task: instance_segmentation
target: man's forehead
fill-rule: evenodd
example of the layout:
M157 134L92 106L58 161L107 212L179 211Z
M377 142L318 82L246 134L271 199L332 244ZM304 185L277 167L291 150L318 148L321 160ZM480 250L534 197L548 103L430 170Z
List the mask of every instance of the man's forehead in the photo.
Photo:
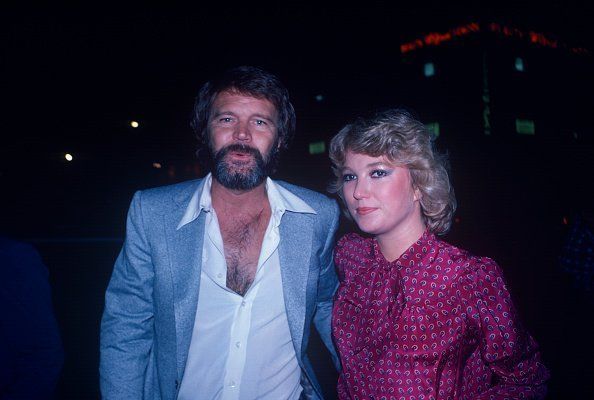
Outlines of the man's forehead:
M217 93L213 100L214 104L218 100L224 97L228 97L233 96L242 97L247 99L251 99L265 101L269 102L276 109L275 105L271 98L261 94L257 94L239 90L234 88L230 88L221 91Z
M220 108L225 108L225 106L235 102L243 103L247 104L254 101L263 102L267 103L267 107L270 107L270 111L276 116L278 112L277 108L273 102L264 96L260 96L254 95L250 93L246 93L235 90L226 90L218 93L213 100L213 103L210 109L210 115L221 111Z

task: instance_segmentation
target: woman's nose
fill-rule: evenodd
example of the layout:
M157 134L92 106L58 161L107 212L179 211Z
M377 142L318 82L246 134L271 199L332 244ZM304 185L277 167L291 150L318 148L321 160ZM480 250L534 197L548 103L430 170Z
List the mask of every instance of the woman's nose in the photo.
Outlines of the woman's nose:
M366 198L368 195L368 189L364 183L360 181L357 181L354 192L353 193L353 197L358 200L361 199Z

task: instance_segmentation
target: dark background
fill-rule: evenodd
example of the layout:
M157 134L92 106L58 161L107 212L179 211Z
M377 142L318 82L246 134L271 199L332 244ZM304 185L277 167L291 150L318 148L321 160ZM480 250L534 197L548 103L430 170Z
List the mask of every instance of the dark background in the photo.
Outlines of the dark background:
M49 267L56 311L67 357L58 389L58 398L98 398L98 333L104 293L123 236L126 211L134 190L176 182L203 174L194 159L195 143L189 124L194 97L202 83L215 73L236 65L256 65L277 74L289 89L298 115L298 131L291 150L284 155L277 177L324 192L331 175L327 154L309 155L308 143L327 140L355 116L380 108L402 105L413 108L424 122L439 120L442 129L436 145L449 155L459 206L455 225L445 239L475 253L492 257L503 267L521 318L541 345L544 360L552 372L549 399L585 398L594 391L592 295L557 262L575 216L592 211L590 192L593 168L592 99L592 3L584 1L454 4L427 1L417 5L315 6L286 2L271 6L252 4L196 5L190 8L146 6L3 6L0 17L2 105L0 156L0 233L34 243ZM546 49L515 41L468 39L403 56L400 45L431 32L442 32L473 21L494 22L524 30L541 32L587 52L577 56L563 49ZM490 70L497 71L506 55L499 47L526 53L528 80L494 72L490 83L493 99L493 135L486 137L481 130L481 65L475 55L487 50ZM327 395L333 396L336 376L316 340L310 348ZM516 135L511 122L518 109L538 121L535 136ZM416 73L428 59L438 59L438 77L431 81ZM469 61L468 74L453 67ZM130 128L130 120L140 121L140 128ZM72 163L64 160L64 153L74 154ZM343 220L342 233L353 228Z

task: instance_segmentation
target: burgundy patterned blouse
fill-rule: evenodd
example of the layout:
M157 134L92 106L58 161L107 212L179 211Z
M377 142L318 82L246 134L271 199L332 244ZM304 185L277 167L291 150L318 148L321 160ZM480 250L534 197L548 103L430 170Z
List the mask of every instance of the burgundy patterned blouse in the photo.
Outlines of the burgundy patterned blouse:
M537 344L519 324L500 269L491 259L472 255L438 239L426 231L398 260L389 263L383 256L375 239L367 239L355 234L348 234L338 242L335 259L341 283L334 301L332 329L343 367L338 384L339 399L394 399L398 400L435 399L520 399L543 398L546 392L545 382L550 374L541 362Z

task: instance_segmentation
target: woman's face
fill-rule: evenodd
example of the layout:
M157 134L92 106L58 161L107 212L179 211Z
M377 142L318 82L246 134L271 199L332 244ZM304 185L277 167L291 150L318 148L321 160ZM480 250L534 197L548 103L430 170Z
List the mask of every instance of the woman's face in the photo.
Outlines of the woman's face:
M373 157L363 154L346 151L344 166L342 170L343 178L343 197L347 205L349 212L362 231L381 237L389 238L393 237L399 239L408 232L416 232L423 223L419 203L420 195L419 191L413 188L410 173L407 167L397 166L384 157Z

